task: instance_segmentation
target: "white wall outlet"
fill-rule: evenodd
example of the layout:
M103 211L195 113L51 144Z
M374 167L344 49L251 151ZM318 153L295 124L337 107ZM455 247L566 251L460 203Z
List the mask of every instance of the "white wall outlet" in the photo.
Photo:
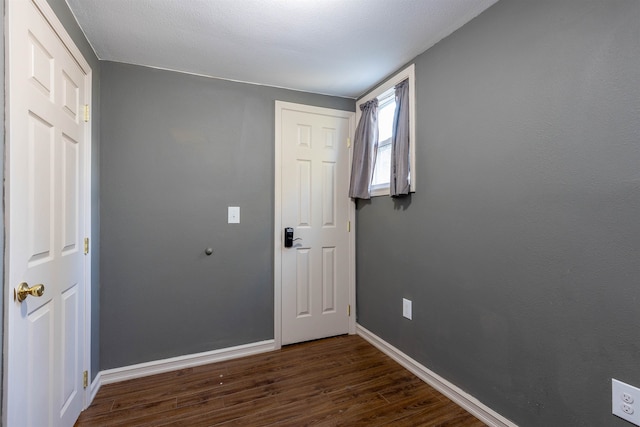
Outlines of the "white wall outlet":
M612 413L617 416L622 418L640 427L640 403L637 403L640 398L640 389L612 378Z
M412 301L407 299L403 298L403 317L404 317L410 320L412 319Z
M228 209L228 223L240 223L240 207L233 207L229 206Z

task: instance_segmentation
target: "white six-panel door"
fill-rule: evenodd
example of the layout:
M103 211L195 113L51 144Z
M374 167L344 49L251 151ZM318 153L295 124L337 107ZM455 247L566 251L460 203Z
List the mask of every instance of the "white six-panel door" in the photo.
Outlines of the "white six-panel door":
M348 145L354 113L279 103L280 157L281 189L280 223L282 228L289 227L294 229L294 244L289 249L280 244L282 308L281 344L286 344L348 333L350 324L349 319L351 260L349 232L350 201L348 195L349 150Z
M86 222L85 199L85 165L89 139L84 116L84 105L88 103L90 79L87 74L87 64L82 68L32 0L10 0L8 4L8 134L7 193L7 294L8 320L7 387L5 391L7 426L73 426L84 404L83 379L85 344L85 267L84 242ZM14 289L24 282L31 286L44 284L43 296L28 296L22 303L14 299Z

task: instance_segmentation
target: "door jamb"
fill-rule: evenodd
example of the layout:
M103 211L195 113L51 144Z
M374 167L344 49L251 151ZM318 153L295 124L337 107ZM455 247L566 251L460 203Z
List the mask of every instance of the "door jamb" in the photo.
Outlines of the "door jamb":
M283 110L292 109L313 113L334 115L338 113L349 119L349 139L347 143L349 148L348 163L348 176L350 176L352 157L352 148L351 144L355 131L355 113L347 111L286 102L275 100L275 131L274 206L274 349L280 349L282 345L282 273L281 254L283 237L282 236L281 206L282 200L282 167L281 163L282 147L282 132L281 123ZM350 224L348 251L349 255L348 267L349 273L348 295L350 308L349 327L349 334L356 334L356 316L355 257L356 253L355 242L355 204L350 198L348 217Z
M81 101L83 105L92 106L92 69L75 43L46 0L31 0L47 21L50 26L70 53L72 57L85 75L84 79L85 89L85 99ZM92 209L91 205L92 187L91 179L92 175L92 126L91 118L85 126L84 133L86 145L84 159L84 206L80 207L84 212L85 218L84 229L80 231L92 243ZM91 273L92 266L91 257L92 250L84 257L84 272L83 277L85 285L84 292L83 322L85 326L84 343L84 351L82 363L89 376L89 382L92 375L91 368ZM6 423L8 384L7 379L8 333L9 329L8 306L14 301L8 296L12 294L12 285L9 281L9 270L5 268L3 280L4 284L3 319L3 352L5 356L2 362L2 420ZM4 214L5 244L4 263L7 268L11 248L8 245L8 226L9 199L6 190L9 186L8 169L9 160L7 155L5 159L5 170ZM9 152L8 148L11 123L7 120L10 109L10 70L5 68L5 137L5 155ZM83 390L83 410L89 406L91 397L91 385ZM10 48L6 43L4 56L5 62L9 63ZM9 14L8 8L12 6L8 1L5 5L5 17ZM9 35L10 27L8 24L5 28L5 40Z

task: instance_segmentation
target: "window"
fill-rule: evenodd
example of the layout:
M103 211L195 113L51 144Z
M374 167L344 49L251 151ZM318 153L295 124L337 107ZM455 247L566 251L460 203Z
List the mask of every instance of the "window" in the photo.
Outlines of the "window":
M394 76L366 95L357 102L356 111L357 116L356 121L360 120L360 105L374 98L378 98L378 122L379 138L377 156L370 189L371 196L389 195L389 191L391 156L391 147L393 124L396 105L395 98L395 85L407 79L409 80L410 138L410 182L411 192L415 192L415 144L415 66L411 65Z
M392 136L394 116L396 106L394 89L392 88L378 97L378 132L379 138L377 154L370 190L374 193L378 190L388 189L390 180L390 171L391 149Z

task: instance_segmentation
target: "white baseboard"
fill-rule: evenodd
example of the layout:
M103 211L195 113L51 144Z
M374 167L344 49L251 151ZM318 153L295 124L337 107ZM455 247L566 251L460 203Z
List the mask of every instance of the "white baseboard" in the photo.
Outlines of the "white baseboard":
M275 345L274 340L266 340L260 342L252 343L221 349L200 353L176 357L101 371L100 371L94 380L91 384L90 397L87 407L90 405L102 385L158 374L181 369L233 359L252 355L272 351L275 349Z
M361 336L366 340L425 382L446 396L458 405L486 424L491 427L518 427L518 426L482 403L472 396L438 375L371 332L365 328L358 324L357 327L357 334Z
M92 403L101 386L101 372L98 372L95 379L91 382L90 386L89 401L86 406L87 408Z

